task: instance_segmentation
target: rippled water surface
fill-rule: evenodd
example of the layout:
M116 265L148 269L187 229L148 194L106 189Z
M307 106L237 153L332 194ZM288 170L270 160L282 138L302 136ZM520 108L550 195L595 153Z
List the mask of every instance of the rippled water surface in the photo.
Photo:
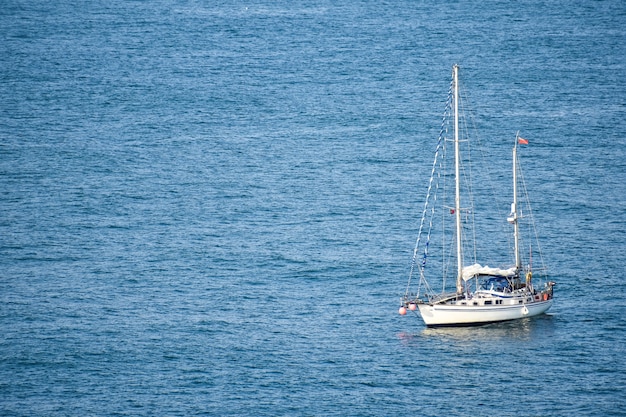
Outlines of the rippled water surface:
M258 1L48 2L8 0L0 14L0 415L427 415L623 415L626 404L625 316L626 212L626 7L621 1L475 2L400 1L396 2ZM518 129L531 141L524 151L526 178L551 279L557 281L556 301L548 316L472 329L427 330L418 318L397 316L398 300L403 292L452 68L459 63L483 140L493 143L493 160L507 161L511 139Z

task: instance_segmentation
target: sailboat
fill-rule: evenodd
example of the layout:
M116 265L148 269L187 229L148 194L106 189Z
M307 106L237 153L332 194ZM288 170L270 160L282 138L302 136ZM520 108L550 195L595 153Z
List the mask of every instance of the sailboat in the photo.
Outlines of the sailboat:
M430 327L478 325L527 318L545 313L553 305L553 289L555 283L544 278L543 287L533 282L532 245L529 251L530 263L523 265L520 243L520 221L527 216L521 212L522 206L518 200L518 183L520 170L518 156L518 143L527 144L527 140L516 135L512 152L513 168L513 200L510 213L506 220L512 225L514 245L514 263L501 268L484 266L477 262L465 266L464 245L469 239L464 234L468 228L463 223L476 215L467 201L462 201L462 174L461 143L466 140L459 135L459 66L454 64L450 92L444 115L444 122L453 112L454 138L447 138L447 130L442 127L436 151L426 199L410 269L409 281L398 312L402 315L418 311L426 326ZM448 265L456 263L451 275L456 275L454 290L445 288L447 267L439 268L435 274L443 277L443 284L435 290L429 283L427 266L430 261L432 246L431 238L436 235L443 240L447 230L433 231L433 219L435 215L435 204L440 202L438 198L439 182L448 177L437 172L442 165L440 160L446 140L454 143L454 173L449 175L454 177L454 205L444 206L450 218L454 213L454 226L450 228L454 238L447 241L451 247ZM423 250L423 259L417 264L418 254ZM436 259L445 264L445 253ZM410 292L417 280L417 293L412 292ZM478 255L473 251L476 262ZM420 279L413 279L418 273Z

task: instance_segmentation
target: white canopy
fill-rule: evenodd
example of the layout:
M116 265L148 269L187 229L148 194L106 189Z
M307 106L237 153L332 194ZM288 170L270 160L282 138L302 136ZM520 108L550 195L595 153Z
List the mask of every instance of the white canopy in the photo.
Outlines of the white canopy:
M470 279L476 275L489 275L510 277L515 275L517 269L514 267L508 269L492 268L488 266L482 266L479 264L475 264L463 268L463 279L466 281Z

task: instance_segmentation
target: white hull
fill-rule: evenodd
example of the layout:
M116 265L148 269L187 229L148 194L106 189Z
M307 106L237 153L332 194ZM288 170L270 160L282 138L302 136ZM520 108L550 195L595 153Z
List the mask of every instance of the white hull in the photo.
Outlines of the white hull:
M553 300L551 299L544 301L536 301L524 304L514 305L499 305L481 306L465 305L443 304L418 304L419 311L426 325L434 327L439 326L458 326L480 324L512 320L539 315L544 313L551 307Z

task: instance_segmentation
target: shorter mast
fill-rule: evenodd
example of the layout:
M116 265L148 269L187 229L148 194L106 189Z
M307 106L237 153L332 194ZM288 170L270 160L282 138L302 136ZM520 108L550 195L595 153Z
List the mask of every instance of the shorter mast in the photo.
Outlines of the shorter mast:
M513 150L513 202L511 210L512 211L511 215L514 228L514 238L515 260L515 264L516 272L519 273L522 269L520 253L519 248L519 229L517 209L517 146L519 135L519 131L516 135L515 143Z

